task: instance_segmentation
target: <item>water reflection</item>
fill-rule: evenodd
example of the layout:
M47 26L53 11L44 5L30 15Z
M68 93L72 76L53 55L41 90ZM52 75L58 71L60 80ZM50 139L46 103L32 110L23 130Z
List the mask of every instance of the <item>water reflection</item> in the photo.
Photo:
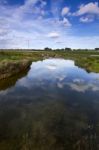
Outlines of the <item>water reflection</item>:
M99 150L99 145L98 143L99 139L99 74L93 73L88 73L83 69L76 67L74 61L69 60L57 59L49 59L43 61L33 62L30 70L26 76L18 80L14 86L5 90L0 91L0 150L33 150L31 149L40 150Z

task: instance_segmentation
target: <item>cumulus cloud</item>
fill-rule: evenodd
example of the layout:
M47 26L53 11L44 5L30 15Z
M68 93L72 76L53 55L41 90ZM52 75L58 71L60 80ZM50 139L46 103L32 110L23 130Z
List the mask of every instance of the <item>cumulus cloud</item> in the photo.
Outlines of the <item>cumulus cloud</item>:
M25 0L25 2L23 6L21 8L25 9L33 7L36 3L37 5L37 2L40 2L40 7L42 8L46 6L47 2L44 0Z
M21 14L22 17L28 15L28 14L33 15L37 17L39 16L39 17L44 15L45 13L44 9L47 4L48 3L43 0L26 0L24 4L24 5L21 6L17 8L16 13L18 14L15 14L20 16ZM39 7L36 6L37 2L41 2L39 4Z
M84 16L86 17L81 17L80 20L80 22L86 23L93 22L94 21L94 17L92 16Z
M51 24L56 26L57 27L64 27L62 26L67 27L71 27L72 25L68 18L65 17L61 19L58 18L52 19L47 20L49 21L49 25L51 22Z
M88 35L85 37L77 36L73 36L73 30L75 30L73 24L73 18L68 18L70 17L70 12L69 8L65 7L64 7L61 12L61 7L59 2L55 1L54 0L55 4L51 6L53 9L51 8L50 10L46 9L47 1L45 0L25 0L23 5L9 5L8 3L4 4L7 1L0 0L0 10L0 47L14 48L18 47L19 48L27 48L27 41L30 41L30 48L41 48L48 47L59 48L68 46L69 47L74 48L78 48L83 47L81 48L86 48L93 47L91 48L98 47L99 36L98 38L98 36L94 34L93 38ZM81 23L82 22L91 22L94 17L89 17L89 14L85 14L81 13L82 15L77 11L76 14L77 15L79 14ZM97 3L88 3L91 5L95 5L95 9L97 6L98 8ZM97 8L92 15L96 15L96 11L98 14L98 12ZM51 40L54 38L58 40L60 42L56 42L56 40ZM55 9L55 6L57 6L57 11L57 15ZM79 10L84 8L82 8L80 6ZM88 4L81 6L83 7L87 5ZM89 11L82 11L85 12L91 12ZM52 10L55 11L53 14ZM46 37L50 37L51 38L46 38ZM53 4L53 0L52 0L52 4ZM67 15L69 15L68 16L64 16ZM57 33L54 32L57 31Z
M59 38L60 36L61 35L57 32L50 32L47 36L51 38Z
M46 34L47 30L47 28L44 28L44 24L45 24L43 19L40 20L40 16L44 16L44 11L43 7L45 7L46 3L44 0L30 0L26 0L24 4L22 5L16 5L12 6L8 5L0 4L0 11L1 9L0 18L0 48L6 47L7 48L17 48L15 47L22 48L27 48L27 40L30 40L31 37L30 45L32 46L32 44L35 45L34 43L36 43L34 39L34 36L36 40L37 38L38 43L43 42L40 40L44 39L44 34ZM40 7L37 8L35 5L38 1L40 2ZM21 43L19 42L20 40L21 38ZM42 31L43 35L41 33ZM14 40L15 42L12 41ZM3 39L3 43L2 41ZM5 45L4 43L5 41Z
M86 14L92 14L99 15L99 9L98 2L94 2L96 3L92 2L90 3L89 3L85 5L84 4L80 6L79 10L75 13L76 16L80 16Z
M61 32L61 27L64 26L70 26L70 24L68 20L66 19L64 19L60 21L59 18L52 18L54 17L48 18L43 18L43 17L45 14L45 9L44 9L47 4L47 2L43 0L30 0L26 0L24 4L22 5L18 5L10 6L1 4L0 7L1 12L0 17L0 36L4 36L4 42L7 38L7 42L5 42L6 46L5 44L4 47L13 48L19 47L22 48L27 48L27 39L28 41L31 37L30 43L30 47L34 46L35 47L37 41L38 45L41 47L45 47L49 45L50 45L50 39L48 42L46 36L48 34L47 38L48 37L53 38L57 38L61 35L58 34ZM36 4L38 1L40 2L39 5L40 5L38 8ZM47 34L53 29L54 32ZM58 33L55 33L55 30L58 30ZM21 44L19 41L21 38ZM35 36L35 41L34 39ZM12 38L13 40L10 39ZM15 42L12 41L14 40ZM2 42L1 40L0 43ZM8 39L9 37L9 41ZM41 45L43 46L40 46Z
M70 9L69 7L64 7L62 10L61 15L64 16L68 14Z

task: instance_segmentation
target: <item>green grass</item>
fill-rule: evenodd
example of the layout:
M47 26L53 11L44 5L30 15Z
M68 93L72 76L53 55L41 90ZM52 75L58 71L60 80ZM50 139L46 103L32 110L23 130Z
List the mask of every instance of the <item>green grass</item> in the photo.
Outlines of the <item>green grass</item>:
M10 62L18 62L22 60L26 60L35 61L44 59L52 57L53 58L59 58L70 59L74 60L76 64L80 67L84 68L90 72L99 72L99 57L99 53L95 51L83 51L85 50L81 51L38 51L40 52L36 51L31 51L15 50L3 50L1 51L0 52L0 66L2 67L5 62L7 63ZM94 56L97 55L98 55L98 56Z

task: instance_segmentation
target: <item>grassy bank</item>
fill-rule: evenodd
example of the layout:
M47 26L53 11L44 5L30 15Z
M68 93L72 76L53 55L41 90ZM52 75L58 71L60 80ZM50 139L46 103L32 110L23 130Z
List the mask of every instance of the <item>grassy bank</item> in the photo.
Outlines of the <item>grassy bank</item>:
M13 60L7 61L3 60L5 61L1 61L0 64L0 80L3 79L10 77L13 75L17 74L23 71L24 70L25 70L30 67L30 61L28 60L23 60L17 61L19 60L15 61L11 61Z
M0 79L4 78L9 77L20 72L24 69L24 70L30 66L30 62L44 59L52 57L53 58L58 58L71 59L75 61L76 65L78 65L80 67L84 68L89 72L99 72L99 53L95 51L28 51L14 50L10 50L4 51L6 50L1 50L0 53Z

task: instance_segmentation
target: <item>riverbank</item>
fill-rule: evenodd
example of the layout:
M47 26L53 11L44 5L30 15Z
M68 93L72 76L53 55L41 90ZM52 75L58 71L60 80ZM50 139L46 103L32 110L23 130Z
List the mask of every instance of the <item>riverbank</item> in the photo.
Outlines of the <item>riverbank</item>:
M19 61L11 61L5 62L7 61L2 61L0 64L0 80L3 79L10 77L23 71L29 68L31 63L29 60L21 60Z
M81 67L85 69L89 72L99 72L99 56L98 52L94 51L58 51L60 50L54 51L36 51L12 50L0 50L0 80L6 78L10 77L11 76L17 74L30 67L30 65L32 61L36 61L45 59L50 58L61 58L74 60L77 66Z

